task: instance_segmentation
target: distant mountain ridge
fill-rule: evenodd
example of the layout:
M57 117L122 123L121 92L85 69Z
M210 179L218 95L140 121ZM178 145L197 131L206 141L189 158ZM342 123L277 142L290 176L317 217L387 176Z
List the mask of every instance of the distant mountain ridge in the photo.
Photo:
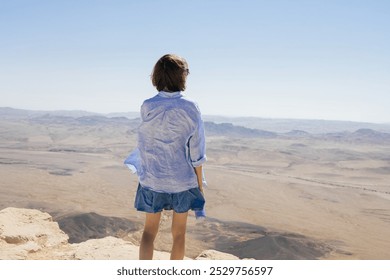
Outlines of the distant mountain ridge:
M315 133L308 131L297 129L295 123L299 123L298 120L291 120L291 130L284 132L260 129L241 125L237 125L237 122L226 122L220 123L209 121L210 117L206 117L204 122L206 132L208 136L243 137L276 138L304 138L311 139L320 138L335 141L367 142L376 144L385 143L390 143L390 133L382 131L378 131L372 128L379 124L369 124L346 122L340 122L342 128L346 123L350 123L358 129L350 131L346 130L331 132L319 132ZM119 125L124 126L129 125L134 130L140 122L139 114L135 113L128 113L139 118L130 119L122 115L122 113L112 114L98 114L82 111L36 111L16 109L5 107L0 107L0 119L9 120L15 120L26 119L32 122L48 125L51 124L77 125L87 126L104 125L115 126ZM320 121L317 123L325 125L338 123L334 121ZM316 124L314 120L302 120L302 123L311 123ZM282 120L274 120L276 126ZM368 126L359 128L359 124ZM266 122L272 122L270 119ZM387 127L384 123L382 126ZM216 117L217 121L220 118ZM257 119L261 121L264 119Z
M380 124L374 123L347 121L323 120L301 119L277 119L253 117L228 117L204 115L203 118L206 121L211 121L215 123L231 123L238 126L243 126L249 128L276 132L277 133L287 133L295 130L298 131L304 131L313 134L328 133L345 131L352 132L364 128L372 129L381 132L390 133L390 122Z
M49 111L33 110L17 109L9 107L0 107L0 117L3 118L26 118L37 117L45 115L61 116L66 117L75 117L73 118L87 116L100 115L104 115L102 114L96 113L79 110L61 110Z
M365 142L378 144L385 143L390 143L390 133L379 132L371 129L363 128L364 129L359 129L353 132L346 132L332 133L328 133L321 136L329 140L340 141L361 142Z
M205 121L204 123L206 132L210 135L215 135L241 137L257 137L268 138L277 137L277 133L256 129L247 128L247 127L233 125L232 123L225 123L217 124L213 122L211 122Z
M41 115L34 117L28 118L31 122L51 124L49 123L56 123L84 125L89 125L116 124L124 124L133 123L134 121L139 122L139 120L135 119L130 119L123 117L108 117L101 115L92 115L77 117L65 116L45 114L46 115Z

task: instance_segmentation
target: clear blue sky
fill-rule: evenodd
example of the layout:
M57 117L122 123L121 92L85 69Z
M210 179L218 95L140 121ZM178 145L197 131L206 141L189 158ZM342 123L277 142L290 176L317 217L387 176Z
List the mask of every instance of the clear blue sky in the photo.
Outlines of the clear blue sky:
M138 111L143 100L156 94L149 77L155 61L165 53L176 53L186 58L191 70L186 91L188 97L198 102L203 114L284 118L298 118L390 122L390 1L342 1L325 0L321 1L210 0L192 1L116 1L56 0L40 1L0 0L0 105L28 109L79 109L98 112L115 112Z

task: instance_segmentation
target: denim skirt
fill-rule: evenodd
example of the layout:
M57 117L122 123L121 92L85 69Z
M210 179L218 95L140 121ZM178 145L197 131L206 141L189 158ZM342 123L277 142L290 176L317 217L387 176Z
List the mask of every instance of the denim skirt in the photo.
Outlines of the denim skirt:
M139 183L136 195L134 205L137 210L150 213L155 213L160 212L163 210L173 210L178 213L182 213L186 212L190 210L202 210L204 206L205 202L204 196L200 191L198 187L190 189L186 191L175 193L161 193L142 187Z

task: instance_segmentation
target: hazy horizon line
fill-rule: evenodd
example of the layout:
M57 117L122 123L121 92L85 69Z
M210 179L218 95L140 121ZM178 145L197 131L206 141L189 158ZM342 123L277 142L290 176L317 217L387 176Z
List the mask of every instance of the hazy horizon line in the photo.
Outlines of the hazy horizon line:
M213 114L207 114L203 113L202 115L205 117L217 117L221 118L242 119L253 119L276 120L285 120L308 121L316 121L339 122L345 122L360 123L373 124L386 125L390 125L390 121L385 122L365 121L336 119L314 118L307 118L285 117L275 117L255 116L235 115ZM105 116L113 114L140 114L136 111L117 111L113 112L113 111L107 113L103 112L92 111L85 109L32 109L16 107L8 106L0 106L0 109L9 109L26 111L43 112L84 112L90 114L103 115Z

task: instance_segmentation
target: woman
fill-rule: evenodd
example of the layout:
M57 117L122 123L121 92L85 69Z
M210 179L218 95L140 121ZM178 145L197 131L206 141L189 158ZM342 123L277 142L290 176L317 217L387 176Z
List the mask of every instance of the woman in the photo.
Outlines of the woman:
M172 228L173 244L171 254L171 259L183 259L185 252L185 238L188 210L202 210L205 202L203 194L203 179L202 164L206 161L204 128L200 111L195 103L185 98L182 93L186 87L186 80L189 74L188 65L184 58L171 54L167 54L160 58L155 65L152 74L152 82L158 91L157 95L144 101L141 107L141 116L142 122L138 130L138 146L130 155L125 162L140 178L135 200L135 208L139 211L146 212L145 224L140 247L139 259L153 259L154 241L157 234L162 210L173 210Z

